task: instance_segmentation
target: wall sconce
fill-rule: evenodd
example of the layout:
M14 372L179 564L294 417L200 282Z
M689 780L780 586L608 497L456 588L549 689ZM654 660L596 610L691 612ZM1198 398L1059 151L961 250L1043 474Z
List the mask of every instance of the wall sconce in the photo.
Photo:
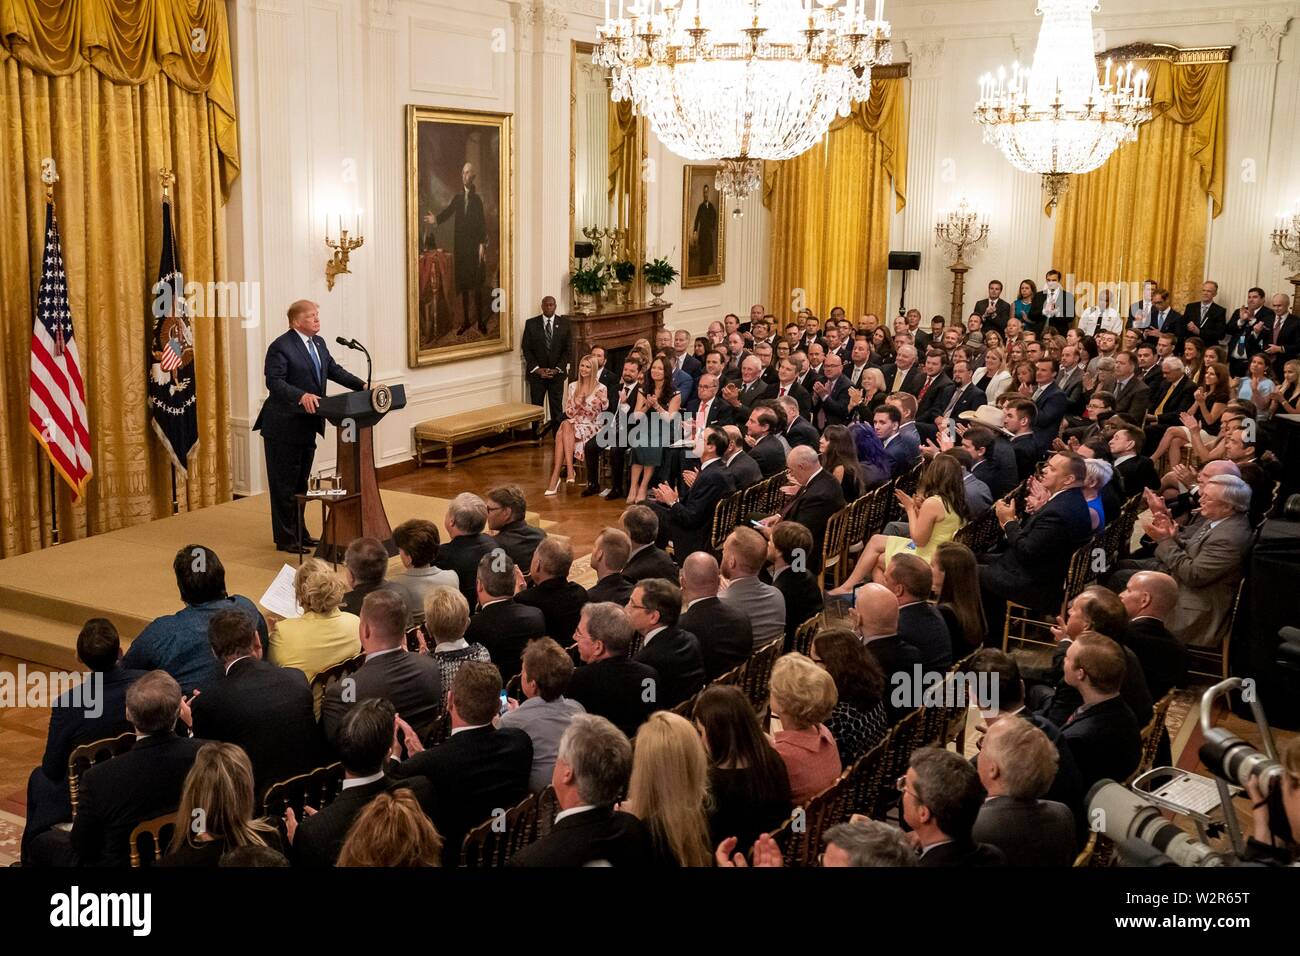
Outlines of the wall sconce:
M328 290L333 290L335 277L340 274L350 274L349 259L351 251L360 248L364 242L362 231L362 217L359 209L355 217L355 234L350 236L348 230L342 226L342 216L337 214L333 217L337 228L336 232L337 238L331 238L330 221L331 217L327 214L325 243L327 247L333 250L332 258L327 259L325 266L325 276Z

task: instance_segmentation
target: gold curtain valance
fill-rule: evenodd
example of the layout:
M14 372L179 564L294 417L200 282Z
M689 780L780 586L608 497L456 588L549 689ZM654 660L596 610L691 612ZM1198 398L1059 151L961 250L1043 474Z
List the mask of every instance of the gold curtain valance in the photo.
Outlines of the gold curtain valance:
M205 94L211 107L215 141L220 154L222 191L226 197L240 169L233 76L224 0L8 0L0 5L0 63L11 56L37 74L68 77L88 65L113 83L135 85L146 83L161 71L182 90Z
M1227 64L1223 62L1180 64L1161 59L1138 62L1152 77L1152 115L1186 127L1191 149L1190 155L1197 169L1200 186L1213 202L1212 215L1217 218L1222 209L1226 153L1226 106Z

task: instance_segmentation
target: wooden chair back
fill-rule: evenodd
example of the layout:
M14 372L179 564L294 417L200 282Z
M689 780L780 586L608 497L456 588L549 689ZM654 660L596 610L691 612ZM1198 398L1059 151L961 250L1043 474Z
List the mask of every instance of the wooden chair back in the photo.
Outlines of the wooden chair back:
M472 829L466 835L461 849L460 865L469 868L503 868L513 855L549 831L559 810L554 791L549 785L544 790L530 795L503 814L497 814Z
M761 715L766 712L769 700L769 687L772 670L776 660L781 655L783 641L778 639L770 642L754 652L745 666L740 683L756 712Z
M129 861L132 868L150 867L164 855L174 833L176 824L176 813L173 812L138 823L129 836Z
M810 655L810 651L813 640L822 623L822 616L820 613L811 617L797 627L790 651Z
M796 807L791 816L771 835L781 847L785 865L789 867L814 867L818 865L824 833L832 826L841 821L843 798L846 791L843 773L835 782L809 800L805 807Z
M365 654L363 653L354 657L331 666L320 671L310 681L314 699L319 700L330 684L345 677L350 675L360 668L365 661Z
M263 810L265 815L282 826L285 809L292 808L299 821L303 820L304 808L311 807L318 811L329 805L341 792L344 775L342 762L336 762L272 784L267 789L263 799Z
M67 776L72 816L74 821L78 810L80 779L82 774L92 766L128 752L134 747L136 736L132 730L115 737L102 739L80 745L72 749L68 759Z

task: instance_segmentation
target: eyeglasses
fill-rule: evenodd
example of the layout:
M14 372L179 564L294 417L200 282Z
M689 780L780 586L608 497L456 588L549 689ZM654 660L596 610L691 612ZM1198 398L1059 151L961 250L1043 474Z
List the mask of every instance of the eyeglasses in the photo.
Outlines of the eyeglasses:
M909 790L907 778L905 774L895 780L895 789L902 793L910 793L914 798L919 800L919 796L915 790Z
M629 601L629 603L625 606L628 608L640 610L647 610L646 606Z

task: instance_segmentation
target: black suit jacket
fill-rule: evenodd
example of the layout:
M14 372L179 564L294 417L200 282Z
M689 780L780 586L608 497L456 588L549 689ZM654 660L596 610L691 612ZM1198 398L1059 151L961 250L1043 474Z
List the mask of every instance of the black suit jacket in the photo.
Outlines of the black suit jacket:
M353 681L347 702L343 698L343 681L331 684L321 702L321 725L329 742L336 744L342 724L352 705L369 699L386 698L391 702L399 715L418 732L428 727L444 709L447 689L442 686L440 667L433 656L407 652L402 648L367 659L352 675Z
M1151 698L1158 701L1171 688L1185 685L1189 660L1187 649L1166 627L1162 621L1148 617L1131 620L1120 641L1131 649L1141 663Z
M952 379L945 373L941 372L926 389L925 384L925 377L922 378L918 392L918 409L914 419L919 423L925 422L932 424L934 419L939 416L947 405L956 386ZM924 390L924 396L920 397L921 390Z
M1121 479L1126 497L1132 497L1144 489L1155 490L1159 488L1160 479L1153 462L1145 456L1138 454L1114 466L1115 470Z
M798 403L800 415L803 419L811 420L813 401L810 388L802 385L797 380L787 388L787 396L793 398ZM775 386L771 397L776 398L780 397L780 383Z
M987 485L994 499L1002 498L1016 487L1021 480L1016 452L1011 443L1003 435L997 435L994 444L987 450L985 458L971 469L971 473Z
M926 376L920 363L916 363L906 372L901 387L896 391L902 391L916 396L924 384ZM896 363L890 363L883 368L882 372L884 376L886 392L890 394L894 393L892 386L898 371Z
M664 578L676 584L679 578L679 569L670 556L662 549L654 545L650 545L632 556L624 567L622 574L635 584L647 578Z
M1136 372L1123 387L1116 386L1116 403L1115 414L1119 414L1140 425L1144 422L1145 417L1150 405L1150 388L1140 374Z
M464 638L471 644L480 642L488 650L491 660L498 668L504 681L521 672L521 654L530 640L546 635L546 622L543 612L537 608L520 605L513 599L493 602L483 607L471 619Z
M354 390L365 388L366 383L337 363L328 352L324 338L318 335L312 337L321 365L321 374L319 378L307 347L297 331L290 329L274 340L269 347L265 359L264 372L268 393L252 429L261 432L264 439L290 445L314 445L318 435L324 435L325 418L304 411L299 402L304 394L309 393L324 397L328 380Z
M495 810L511 808L527 795L533 755L533 742L525 731L514 728L496 728L490 725L454 732L441 744L413 756L393 768L392 775L399 780L417 776L426 778L432 785L435 807L432 819L435 827L444 840L443 867L458 866L465 833L489 818Z
M460 535L452 538L439 546L434 564L439 568L455 571L458 577L461 592L466 598L472 613L477 603L477 569L481 558L498 546L492 537L481 533L477 535ZM520 569L526 573L528 568Z
M737 383L740 404L739 408L729 406L733 421L743 422L747 420L757 402L774 397L777 393L776 386L766 382L761 376L748 386L741 382Z
M1007 444L1013 455L1016 467L1016 484L1022 482L1032 474L1037 464L1042 459L1042 450L1037 436L1033 431L1012 437Z
M708 549L715 508L719 501L736 490L735 478L721 459L715 459L700 471L692 485L684 488L678 501L668 507L657 504L655 510L660 513L661 522L666 516L668 533L674 548L673 559L680 564L691 553Z
M606 718L630 738L634 736L639 726L652 712L661 708L648 691L658 682L658 674L654 667L626 658L611 658L593 662L576 668L565 693L567 697L582 704L586 711Z
M521 348L525 361L526 370L531 377L534 368L543 369L550 368L567 369L570 363L570 346L571 332L568 319L557 314L553 317L553 329L550 349L546 344L543 315L539 314L529 318L526 322L521 340Z
M659 633L636 654L635 661L654 668L658 676L655 697L656 709L670 709L689 698L702 688L705 682L704 661L699 639L694 634L679 627L669 627Z
M545 621L546 634L563 646L572 645L582 606L589 601L588 591L578 583L562 579L549 579L519 592L514 598L518 605L536 608L542 611Z
M102 673L102 677L88 678L102 680L99 714L93 717L88 716L86 707L73 705L80 697L71 694L62 696L51 709L46 744L41 766L44 774L52 781L62 781L66 778L69 755L76 746L116 736L131 731L132 727L125 714L126 692L132 683L147 672L143 670L128 669L115 664L111 669Z
M1071 865L1076 854L1075 819L1068 806L1053 801L1005 796L988 798L981 807L971 835L975 841L993 846L1002 852L1008 865L1067 867Z
M812 397L813 407L812 411L813 421L820 429L837 424L842 425L847 424L849 417L849 379L841 373L828 388L826 395L820 398L814 393Z
M792 449L798 445L804 445L815 448L819 446L820 436L816 428L804 417L800 416L795 418L790 424L784 434L787 442Z
M596 807L566 817L557 822L549 833L522 849L510 859L508 866L531 867L582 867L596 862L616 867L638 868L650 865L652 861L651 841L643 825L636 816L607 807Z
M1226 333L1227 325L1227 310L1216 302L1210 304L1204 323L1201 322L1201 304L1199 300L1187 304L1182 312L1183 324L1180 339L1195 335L1201 338L1208 347L1221 343ZM1194 332L1189 327L1189 323L1197 323L1199 331Z
M1118 696L1097 704L1082 713L1078 713L1062 730L1062 736L1068 741L1079 768L1085 792L1099 780L1109 779L1122 783L1138 766L1141 754L1140 728L1136 718L1126 703Z
M764 477L763 471L753 457L746 451L739 451L726 465L727 469L733 476L737 490L745 488L762 481Z
M1011 303L1000 297L992 314L989 314L989 301L987 296L975 303L972 314L979 314L982 319L982 331L991 328L996 329L999 333L1004 334L1007 323L1011 316Z
M633 583L620 572L614 572L599 579L587 592L587 599L589 603L610 602L623 606L627 604L634 587Z
M1034 401L1038 411L1033 430L1038 442L1040 451L1044 452L1051 446L1054 439L1058 436L1060 425L1065 416L1069 402L1067 397L1053 381L1048 384Z
M885 679L886 694L884 699L891 724L897 723L912 707L895 707L892 701L893 675L897 673L905 674L909 682L914 680L914 668L921 665L921 655L918 649L896 634L891 636L875 638L865 645L882 669Z
M267 661L247 657L235 662L221 679L193 699L191 706L194 735L199 738L237 744L246 752L252 765L257 795L267 786L326 763L321 736L315 720L312 692L303 672L295 668L281 668Z
M786 646L788 650L799 626L813 616L821 612L824 605L823 595L813 572L808 570L797 572L791 568L785 568L771 583L783 595L786 609Z
M1149 402L1148 413L1154 407L1151 403L1152 397L1163 392L1165 383L1159 359L1155 364L1144 372L1139 370L1139 374L1149 390Z
M1294 358L1300 357L1300 316L1293 313L1286 316L1280 330L1276 335L1274 325L1271 321L1257 339L1261 351L1272 345L1279 345L1283 350L1279 353L1273 353L1268 356L1272 361L1275 375L1278 379L1282 378L1285 363Z
M921 664L924 670L944 672L952 665L952 639L942 617L935 607L923 601L901 607L899 611L898 637L918 650L921 656Z
M1006 527L1007 548L993 562L980 567L981 586L998 596L1025 604L1036 610L1054 610L1060 606L1063 585L1071 558L1076 550L1090 540L1093 534L1089 509L1080 488L1070 488L1058 494L1025 521L1010 521Z
M184 781L204 740L179 737L169 731L139 739L129 752L91 767L81 776L78 809L71 833L71 844L80 865L126 867L129 862L129 835L136 825L174 810L178 805Z
M1007 862L1001 850L989 844L979 844L969 841L944 843L934 847L919 858L919 867L978 867L1005 866Z
M318 868L334 866L351 825L370 802L382 792L405 788L413 792L426 815L432 819L435 812L435 799L431 784L421 776L399 779L386 774L382 779L363 785L343 789L333 801L314 815L305 815L299 821L292 847L292 859L295 866Z
M768 478L786 469L786 454L778 437L774 434L769 434L749 449L748 454L758 464L763 479Z
M679 617L679 627L699 637L706 681L712 681L749 659L753 649L752 627L747 614L716 597L702 598Z
M1190 410L1194 401L1195 385L1187 375L1183 375L1174 383L1163 382L1162 387L1152 394L1149 414L1155 415L1159 425L1172 426L1179 424L1181 413Z
M533 555L538 545L547 535L542 529L528 524L521 519L503 527L491 537L495 547L502 547L525 575L529 575Z
M846 506L842 486L832 473L823 469L814 476L791 500L782 511L782 519L797 522L808 528L813 538L813 552L809 561L809 569L815 573L820 572L822 565L822 553L827 524L834 514Z

